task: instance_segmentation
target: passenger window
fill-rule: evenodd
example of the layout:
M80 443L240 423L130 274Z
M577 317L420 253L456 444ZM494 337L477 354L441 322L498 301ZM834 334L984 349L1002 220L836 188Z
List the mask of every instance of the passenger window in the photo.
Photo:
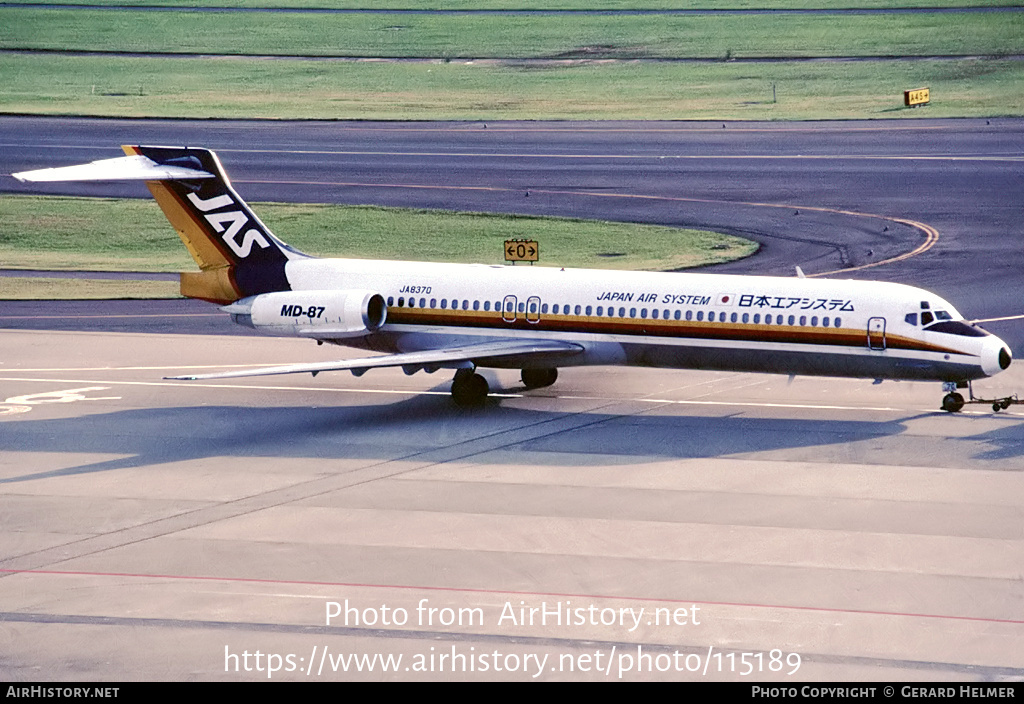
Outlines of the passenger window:
M658 319L659 317L659 312L657 309L653 309L652 312L652 318L654 319Z
M447 307L447 303L446 299L441 299L441 309L446 309ZM453 301L453 308L457 306L454 305L456 303Z
M677 321L681 319L681 311L677 309L677 310L674 311L674 320L678 320Z
M596 315L599 316L603 316L603 308L602 306L598 306L596 310Z
M703 321L704 317L704 315L703 311L698 311L696 315L697 322L698 321Z
M641 314L640 317L644 319L648 318L647 317L648 310L645 308L641 310Z
M636 318L636 311L635 307L630 309L629 317L632 318Z
M730 317L730 322L734 323L737 322L737 315L736 313L732 313Z
M811 326L816 327L817 327L818 323L818 319L816 315L811 318Z
M834 326L837 328L841 328L841 318L837 317L834 322Z
M483 308L485 312L489 312L490 310L490 305L491 307L490 301L484 301Z
M474 300L473 303L473 310L475 311L479 311L480 309L480 303L478 300Z
M799 321L800 326L805 326L807 321L807 320L806 316L800 316Z
M708 313L708 321L710 322L714 322L716 318L715 313L714 311Z
M791 315L790 315L788 319L788 325L793 326L795 323L795 317Z
M753 323L756 324L760 324L760 314L754 314L753 319Z
M618 315L621 319L625 317L625 308L620 306Z
M430 308L432 308L432 309L437 307L437 300L435 299L431 299L430 302Z

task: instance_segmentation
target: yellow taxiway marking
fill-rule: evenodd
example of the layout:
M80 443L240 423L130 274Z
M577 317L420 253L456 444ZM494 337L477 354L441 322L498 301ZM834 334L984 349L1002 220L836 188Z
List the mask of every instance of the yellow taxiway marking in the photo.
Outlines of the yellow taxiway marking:
M532 189L485 186L465 186L406 184L379 184L356 182L340 182L281 180L248 180L235 183L293 185L322 185L344 187L467 191L528 193L564 196L610 198L741 206L797 210L876 219L904 225L917 230L924 235L924 241L913 249L890 258L858 266L806 275L811 278L861 270L898 262L926 252L938 242L939 234L936 228L918 221L870 213L832 208L791 204L740 201L640 194L598 192L579 190Z

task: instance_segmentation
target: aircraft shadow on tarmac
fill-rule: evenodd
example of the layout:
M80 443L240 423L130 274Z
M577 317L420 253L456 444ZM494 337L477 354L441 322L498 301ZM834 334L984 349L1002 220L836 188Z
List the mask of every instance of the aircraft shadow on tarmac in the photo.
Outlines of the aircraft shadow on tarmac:
M951 467L1024 471L1024 426L1018 418L1002 415L998 429L966 437L940 437L907 433L908 424L920 418L947 417L941 411L882 421L791 418L761 418L739 413L726 416L701 414L643 415L594 412L568 413L503 407L501 398L491 398L485 407L473 410L458 409L446 398L425 394L392 404L308 407L193 406L121 411L53 420L21 420L5 423L2 449L13 452L121 454L127 456L49 471L31 472L0 479L3 484L201 459L258 457L432 461L432 452L442 452L437 462L487 453L487 463L528 452L519 462L592 466L639 464L656 460L755 456L774 460ZM493 453L497 449L516 452Z

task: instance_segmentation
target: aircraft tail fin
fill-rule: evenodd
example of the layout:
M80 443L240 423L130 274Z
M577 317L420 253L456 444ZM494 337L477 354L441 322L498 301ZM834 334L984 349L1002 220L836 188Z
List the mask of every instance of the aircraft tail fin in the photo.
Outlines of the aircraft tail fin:
M206 149L183 147L123 146L127 156L76 166L19 173L14 177L27 181L136 180L143 180L201 270L181 274L182 295L218 303L230 303L241 298L267 292L291 290L284 271L286 261L307 256L278 239L235 192L215 153Z

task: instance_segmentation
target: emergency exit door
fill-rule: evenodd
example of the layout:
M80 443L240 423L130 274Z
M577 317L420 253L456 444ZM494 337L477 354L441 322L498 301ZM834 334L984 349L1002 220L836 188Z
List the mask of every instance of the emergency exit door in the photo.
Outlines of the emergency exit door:
M876 350L886 350L886 340L885 333L886 323L885 318L879 317L873 317L868 320L867 337L867 342L869 349Z

